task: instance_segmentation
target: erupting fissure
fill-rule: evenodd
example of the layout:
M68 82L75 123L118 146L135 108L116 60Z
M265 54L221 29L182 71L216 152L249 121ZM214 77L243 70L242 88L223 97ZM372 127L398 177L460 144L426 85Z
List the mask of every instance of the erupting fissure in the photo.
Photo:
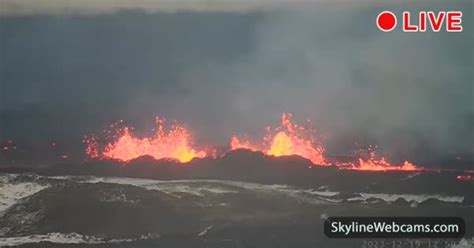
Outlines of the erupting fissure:
M171 159L175 159L181 162L187 162L195 158L201 158L209 155L206 151L194 149L191 145L191 136L188 130L184 127L176 123L172 125L169 129L165 129L165 122L157 116L156 120L157 128L154 137L148 138L141 138L135 137L129 127L119 129L115 141L109 143L101 150L97 141L93 138L86 139L85 142L87 145L86 151L91 158L109 158L124 161L129 161L138 157L147 155L159 159L167 158Z
M298 155L310 160L313 163L317 165L328 165L324 157L324 148L320 143L316 141L312 132L297 124L292 123L291 120L292 115L283 113L281 121L281 125L272 131L271 127L267 127L267 134L264 138L263 145L259 146L253 145L249 140L242 141L235 136L231 138L231 150L240 149L249 149L255 151L261 151L268 155L279 156Z
M369 149L369 156L360 156L352 162L342 162L332 161L325 156L325 150L321 142L317 140L314 130L292 122L292 114L284 113L281 119L281 125L275 128L267 127L266 134L260 143L255 143L248 139L242 139L235 136L231 137L230 146L231 150L246 149L253 151L259 151L267 155L275 157L297 155L309 160L315 165L323 166L328 165L333 165L341 169L368 171L417 171L423 169L407 161L400 165L395 165L388 162L384 157L378 158L373 150ZM139 138L134 135L131 127L116 128L115 123L111 126L116 132L108 130L107 134L114 134L111 141L102 147L94 136L84 139L87 154L90 158L107 159L115 159L126 162L142 156L151 156L157 159L170 158L184 163L196 158L215 156L214 152L193 147L191 143L191 134L185 127L175 122L170 128L166 129L164 120L156 117L157 128L153 137L149 138Z
M386 161L387 160L383 157L377 159L376 153L372 151L369 158L364 160L365 159L359 158L358 161L358 165L353 164L351 168L350 169L366 171L418 171L423 169L418 167L413 164L413 163L406 161L401 165L394 165Z

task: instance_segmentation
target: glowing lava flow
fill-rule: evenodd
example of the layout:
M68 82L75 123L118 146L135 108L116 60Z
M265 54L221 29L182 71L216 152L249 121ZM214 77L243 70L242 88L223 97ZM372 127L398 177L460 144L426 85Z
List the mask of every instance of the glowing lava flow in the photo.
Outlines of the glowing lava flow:
M340 169L367 171L419 171L425 169L407 161L400 165L394 165L388 162L384 157L378 158L371 147L368 151L369 156L360 156L352 162L340 162L332 161L325 156L325 150L321 143L315 140L313 129L308 129L291 121L292 114L282 114L281 125L274 129L267 127L267 134L260 145L247 140L243 140L232 136L230 144L231 150L244 149L255 151L260 151L267 155L278 157L283 156L298 155L309 160L315 165L333 165ZM132 129L128 127L120 128L115 128L115 124L111 125L111 129L118 130L112 138L111 142L102 147L94 136L84 139L87 154L90 158L107 159L115 159L126 162L139 157L147 155L157 159L170 158L186 163L194 158L201 158L210 156L215 157L215 151L196 150L191 144L191 135L186 128L176 123L172 125L169 129L165 129L164 121L156 117L157 130L152 138L139 138L133 135ZM108 131L108 135L114 132Z
M311 132L303 127L291 122L291 114L283 114L282 117L281 126L277 128L272 132L270 128L266 128L269 134L264 138L264 145L260 147L253 144L249 140L242 141L234 136L231 140L231 150L240 149L238 148L248 149L254 151L262 151L264 154L276 156L298 155L310 160L310 161L316 165L328 165L324 157L324 150L321 144L315 141Z
M272 132L270 128L267 128L268 134L265 138L262 146L256 145L247 140L242 141L235 136L231 138L231 150L240 149L248 149L254 151L260 151L268 155L278 156L297 155L301 156L309 160L316 165L334 165L341 169L345 169L365 171L419 171L424 169L406 161L401 165L394 165L388 162L383 157L378 160L374 151L370 148L370 156L366 159L359 157L357 163L341 163L329 161L324 155L325 151L324 147L319 143L315 141L313 132L291 122L291 114L283 114L282 119L281 126L277 128Z
M100 151L98 143L94 138L86 139L86 153L92 158L109 158L124 161L128 161L146 155L152 156L156 159L160 159L167 158L179 160L181 162L187 162L197 157L201 158L209 155L204 151L195 149L190 145L191 135L187 129L177 124L172 125L169 130L165 130L164 125L164 121L157 117L156 122L158 126L154 137L150 138L138 138L133 135L129 127L125 127L119 131L119 137L114 141L106 145L104 149Z
M248 141L241 141L236 137L235 136L231 138L231 150L240 149L245 149L253 151L257 151L259 150Z
M375 152L371 152L370 157L366 160L359 158L359 164L357 165L353 165L348 169L367 171L418 171L422 170L422 169L407 161L406 161L401 165L394 165L387 162L383 156L380 160L376 158Z

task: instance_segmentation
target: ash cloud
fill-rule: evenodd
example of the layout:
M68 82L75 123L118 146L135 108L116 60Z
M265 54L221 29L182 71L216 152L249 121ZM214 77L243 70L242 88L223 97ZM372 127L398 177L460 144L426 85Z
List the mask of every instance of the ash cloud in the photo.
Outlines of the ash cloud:
M190 125L198 142L225 145L230 136L236 134L263 135L265 125L277 124L282 112L291 112L299 122L308 118L323 135L328 151L334 154L345 154L369 144L376 144L394 159L410 159L434 162L459 156L472 159L474 134L473 73L472 3L455 2L444 5L390 5L316 4L310 7L272 8L250 8L246 11L225 10L175 12L161 10L151 13L138 10L98 13L94 15L52 15L48 14L8 15L1 17L3 105L3 135L18 139L64 139L67 143L91 132L96 132L113 120L124 119L140 130L151 128L155 114L178 120ZM399 14L403 9L420 10L459 9L463 11L464 33L442 33L405 34L398 30L387 34L376 30L374 18L380 11L388 8Z

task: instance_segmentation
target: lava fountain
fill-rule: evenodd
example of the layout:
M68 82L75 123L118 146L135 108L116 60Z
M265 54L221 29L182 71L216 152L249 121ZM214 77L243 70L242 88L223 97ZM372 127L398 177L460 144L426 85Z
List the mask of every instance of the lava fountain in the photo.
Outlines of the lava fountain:
M174 159L184 163L196 158L202 158L208 156L208 152L194 148L191 144L191 134L185 127L175 122L169 129L165 128L165 120L156 116L156 123L157 127L154 136L150 138L139 138L134 135L130 127L121 128L117 131L113 141L109 143L101 150L96 138L92 137L87 138L83 141L86 145L86 153L92 158L106 159L104 158L114 159L126 162L139 157L147 155L157 159Z
M197 149L192 144L192 136L187 128L175 122L171 125L166 125L165 120L157 117L156 122L157 127L153 137L139 138L133 134L133 128L125 126L117 128L118 124L123 125L123 120L111 125L110 130L106 131L106 142L101 142L94 136L84 138L87 154L90 158L103 159L114 159L127 162L136 158L147 155L157 159L174 159L183 163L190 161L194 158L215 157L215 150L204 149ZM255 143L248 139L244 139L233 136L230 143L231 150L244 149L262 152L267 155L277 157L295 155L308 159L315 165L333 165L340 169L345 169L365 171L419 171L424 169L406 161L400 165L390 163L383 157L378 158L373 149L369 148L368 153L360 154L351 162L342 162L332 161L326 156L324 146L315 138L317 134L314 130L292 122L292 114L284 113L281 118L281 123L277 128L266 127L266 134L260 143Z
M353 164L347 169L366 171L420 171L424 169L417 166L410 162L406 161L402 165L397 165L390 163L383 157L378 159L374 151L371 151L369 158L365 159L361 158L358 158L358 164Z
M377 158L376 152L369 148L369 157L357 156L354 162L347 162L343 163L335 161L331 161L325 155L325 150L322 144L315 139L314 130L305 128L302 126L291 122L292 114L282 114L281 125L273 130L267 126L267 134L264 138L262 145L257 145L246 139L242 140L235 136L231 137L231 150L240 149L246 149L254 151L260 151L267 155L279 156L298 155L310 160L314 165L333 165L341 169L345 169L365 171L419 171L424 169L417 166L410 162L406 161L400 165L390 163L383 157Z
M283 113L281 120L281 125L273 130L269 127L267 127L267 134L263 139L262 145L256 145L248 140L242 140L235 136L231 137L231 150L240 149L248 149L254 151L260 151L267 155L278 156L298 155L307 159L316 165L328 165L324 156L324 147L315 139L314 132L303 127L303 126L296 124L291 121L292 115L288 113Z

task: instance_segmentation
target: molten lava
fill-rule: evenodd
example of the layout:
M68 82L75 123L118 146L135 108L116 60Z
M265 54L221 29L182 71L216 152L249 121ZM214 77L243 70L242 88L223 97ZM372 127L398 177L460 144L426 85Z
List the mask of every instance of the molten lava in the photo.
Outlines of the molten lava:
M455 178L459 181L464 181L468 182L470 181L474 181L474 175L459 175Z
M261 151L265 154L278 157L279 156L298 155L308 159L316 165L328 165L324 157L324 150L321 144L315 141L314 136L312 131L291 122L292 114L283 114L282 117L281 126L276 128L272 133L271 127L266 129L268 133L263 142L263 145L259 146L252 144L249 140L242 141L234 136L231 140L231 149L233 150L241 148L256 151Z
M245 149L253 151L258 151L258 149L252 145L249 141L241 141L236 137L235 136L231 138L231 150L240 149Z
M231 140L231 149L233 150L242 148L254 151L260 151L268 155L279 156L298 155L308 159L316 165L334 165L341 169L348 169L366 171L418 171L423 169L407 161L400 165L395 165L390 163L383 157L378 159L372 148L369 148L370 156L367 158L359 157L355 163L345 163L329 161L324 155L325 151L324 147L314 139L314 132L291 122L291 114L282 114L281 126L272 131L271 128L266 128L268 133L261 146L256 145L247 140L243 141L234 136Z
M350 169L356 170L371 171L417 171L422 170L422 169L407 161L406 161L401 165L395 165L388 163L384 157L377 159L375 152L371 152L369 158L365 160L361 158L358 159L359 163L358 165L353 165Z
M170 129L166 130L164 126L164 121L156 117L157 128L154 137L148 138L139 138L134 136L130 128L126 127L120 130L114 141L106 145L104 149L99 149L98 141L94 138L85 139L86 146L86 153L92 158L109 158L124 161L129 161L138 157L147 155L159 159L167 158L171 159L175 159L181 162L187 162L198 157L200 158L208 156L208 153L202 150L197 150L191 146L191 136L188 130L184 127L175 123Z
M260 151L267 155L278 157L283 156L298 155L309 160L315 165L333 165L340 169L347 169L365 171L419 171L424 169L406 161L402 165L391 164L384 157L378 158L371 147L364 156L359 156L352 162L342 162L332 161L325 156L325 150L321 143L315 139L315 132L311 129L306 128L291 121L292 114L282 114L281 125L273 129L269 127L266 128L267 134L260 143L254 143L247 139L240 139L236 136L232 137L230 142L231 150L246 149L253 151ZM157 128L153 137L140 138L135 136L129 127L116 128L117 123L111 125L111 129L117 132L107 131L107 135L113 134L112 139L106 138L111 142L100 142L95 136L87 137L83 140L86 145L86 154L91 158L103 159L107 158L120 160L126 162L139 157L147 155L157 159L170 158L186 163L194 158L216 157L215 151L201 150L194 148L191 144L191 136L189 130L176 123L165 129L165 121L156 117ZM121 120L117 124L122 124Z

